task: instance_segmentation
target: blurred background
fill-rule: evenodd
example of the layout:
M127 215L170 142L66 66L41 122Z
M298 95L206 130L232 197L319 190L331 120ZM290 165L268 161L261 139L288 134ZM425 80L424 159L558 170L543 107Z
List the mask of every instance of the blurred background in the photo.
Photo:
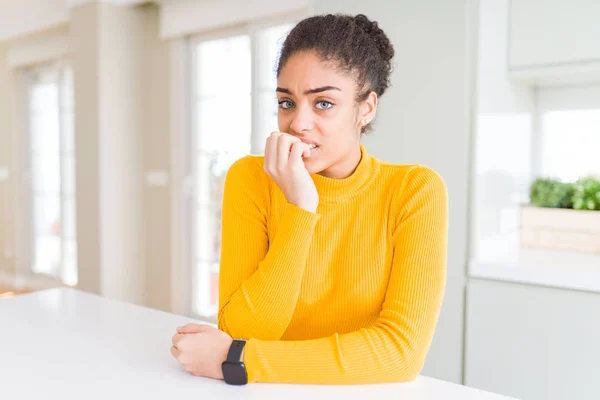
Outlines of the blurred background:
M600 69L600 3L596 0L497 0L345 1L139 0L0 0L0 300L48 287L67 286L156 309L214 321L217 308L220 241L220 211L224 176L231 162L246 154L262 154L266 136L277 127L274 67L282 41L296 22L310 15L326 13L363 13L380 23L397 50L391 89L382 98L374 132L363 140L370 154L391 163L420 163L436 169L446 181L451 202L447 292L436 335L422 374L523 399L600 399L600 345Z

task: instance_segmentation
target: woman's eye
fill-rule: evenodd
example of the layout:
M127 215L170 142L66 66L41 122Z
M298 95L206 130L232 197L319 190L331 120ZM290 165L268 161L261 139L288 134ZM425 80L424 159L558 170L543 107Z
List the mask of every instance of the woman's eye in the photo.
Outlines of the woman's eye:
M319 101L316 106L319 109L326 110L332 107L333 105L333 104L327 101Z
M291 101L287 100L282 100L278 102L280 108L284 109L288 109L293 107L293 103Z

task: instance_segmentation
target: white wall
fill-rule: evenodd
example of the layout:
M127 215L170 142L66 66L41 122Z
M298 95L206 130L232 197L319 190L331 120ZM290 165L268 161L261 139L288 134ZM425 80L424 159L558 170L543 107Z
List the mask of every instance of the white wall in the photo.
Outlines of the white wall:
M399 1L375 0L367 3L357 0L332 0L315 3L315 13L341 12L354 14L363 13L378 22L391 39L396 51L395 61L396 67L392 77L392 89L382 97L374 132L365 141L367 150L383 160L396 163L421 163L436 169L443 177L448 187L450 203L450 222L448 278L445 300L434 340L423 374L455 382L462 382L463 305L467 240L467 215L471 94L470 89L472 66L468 44L468 19L470 2L465 0L439 1Z

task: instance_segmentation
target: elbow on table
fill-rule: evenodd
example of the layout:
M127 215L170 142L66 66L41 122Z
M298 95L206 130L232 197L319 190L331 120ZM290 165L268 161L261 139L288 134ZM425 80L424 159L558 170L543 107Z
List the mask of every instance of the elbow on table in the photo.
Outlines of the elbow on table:
M399 374L399 378L398 382L409 382L415 380L419 375L422 369L422 367L415 368L414 366L403 371Z
M403 363L400 365L394 366L394 370L391 374L391 382L401 383L408 382L415 380L419 375L423 367L421 363L410 362L408 363Z
M382 368L369 371L362 371L357 374L346 375L346 374L341 375L337 383L348 384L374 384L397 383L405 383L413 381L417 378L420 373L422 368L419 366L409 365L405 363L392 363L391 365L387 365Z
M419 376L424 366L424 358L419 354L408 354L408 357L402 357L398 358L388 367L389 374L387 374L390 378L390 382L400 383L413 381Z

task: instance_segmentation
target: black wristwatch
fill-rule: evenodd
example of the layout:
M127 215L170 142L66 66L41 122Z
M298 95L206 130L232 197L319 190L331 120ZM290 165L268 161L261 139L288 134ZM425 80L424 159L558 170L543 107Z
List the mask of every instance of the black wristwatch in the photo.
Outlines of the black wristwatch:
M246 368L244 364L240 359L243 350L246 343L246 340L236 339L232 343L226 359L222 364L222 371L225 382L231 385L244 385L248 383L248 380Z

